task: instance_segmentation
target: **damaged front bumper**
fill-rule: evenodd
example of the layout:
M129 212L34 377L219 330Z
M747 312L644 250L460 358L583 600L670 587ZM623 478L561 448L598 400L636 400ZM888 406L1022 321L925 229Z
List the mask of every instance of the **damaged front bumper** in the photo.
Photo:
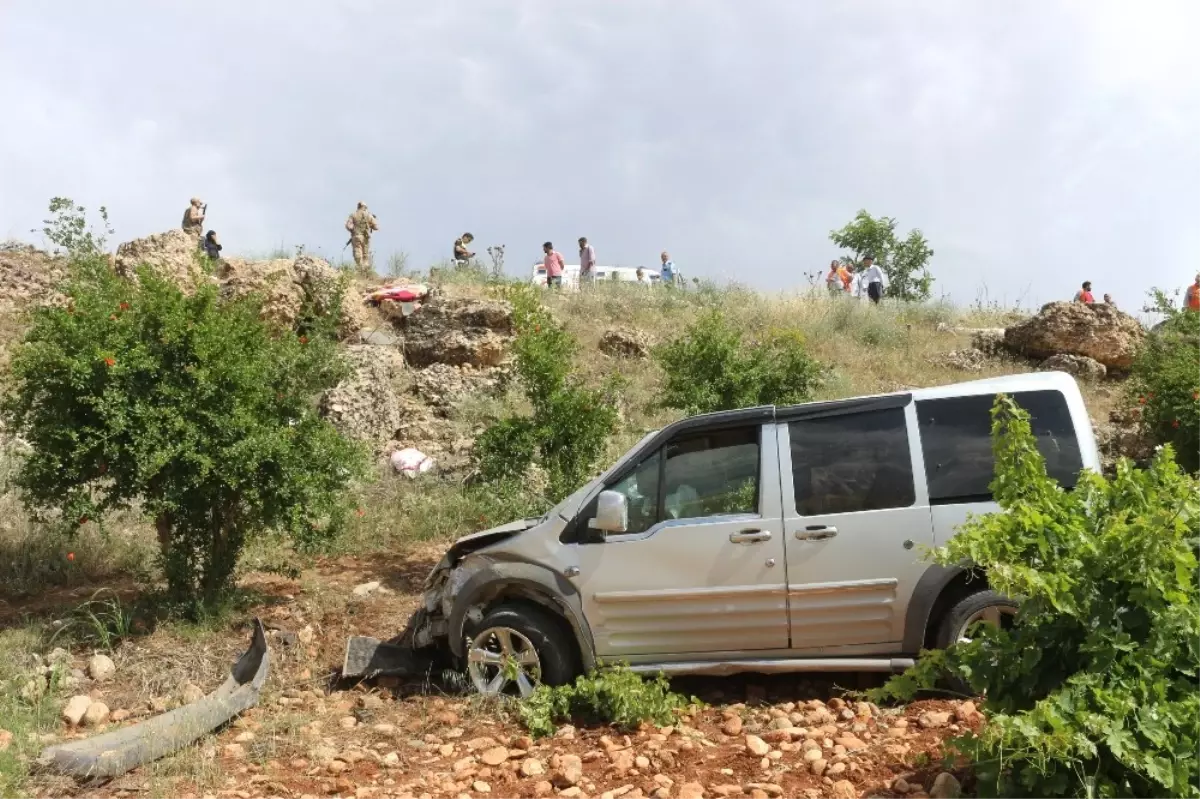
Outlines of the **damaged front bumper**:
M342 678L371 678L379 676L417 676L428 673L438 660L450 657L449 622L461 589L474 574L487 565L487 559L480 557L468 557L471 553L516 534L532 526L539 520L524 520L460 539L447 552L431 572L424 585L421 606L409 619L404 630L400 635L386 641L364 636L354 636L349 639L342 669Z

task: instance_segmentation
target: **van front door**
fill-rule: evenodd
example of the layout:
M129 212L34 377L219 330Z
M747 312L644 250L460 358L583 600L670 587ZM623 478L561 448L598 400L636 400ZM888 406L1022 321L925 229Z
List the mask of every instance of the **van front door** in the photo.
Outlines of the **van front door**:
M756 425L682 434L642 461L632 472L608 488L627 496L630 521L626 533L607 534L602 541L578 544L579 587L598 658L644 661L660 656L684 657L693 653L734 652L786 649L788 642L787 597L779 471L773 426ZM768 446L759 442L765 430Z
M834 411L777 425L781 456L792 649L799 653L816 655L833 649L853 647L858 654L886 653L901 645L909 597L928 564L921 560L922 548L933 544L931 515L922 481L914 481L914 474L920 474L920 450L916 443L914 408L905 397L886 398L876 406L840 413Z

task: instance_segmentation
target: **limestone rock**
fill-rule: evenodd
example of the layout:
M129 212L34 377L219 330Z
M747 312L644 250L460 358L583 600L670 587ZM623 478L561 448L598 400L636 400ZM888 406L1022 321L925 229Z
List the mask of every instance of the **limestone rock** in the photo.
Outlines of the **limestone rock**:
M70 698L62 710L62 717L65 722L73 726L78 726L83 719L86 712L93 701L88 695L77 695Z
M89 659L87 667L88 674L92 680L99 682L105 681L115 673L116 667L111 658L103 654L96 654Z
M1088 356L1110 369L1126 370L1130 367L1145 338L1145 331L1136 319L1107 304L1090 305L1076 302L1052 302L1043 306L1036 316L1005 329L1005 346L1012 351L1028 357L1042 359L1061 354Z
M835 782L829 788L827 796L831 799L857 799L858 792L854 785L848 780L843 779Z
M1154 456L1155 442L1132 409L1118 409L1111 412L1107 423L1094 423L1095 434L1101 458L1102 471L1109 475L1115 472L1116 462L1122 457L1128 457L1136 463L1144 465Z
M962 350L954 350L947 352L943 358L945 365L963 371L981 371L986 363L986 354L979 349L971 348Z
M204 693L202 689L193 683L189 682L183 687L181 694L181 699L184 704L189 704L198 701L204 697Z
M961 785L955 776L947 772L942 772L936 777L932 786L929 792L930 799L958 799L961 795Z
M566 787L574 786L582 780L583 774L583 765L580 757L573 754L560 754L553 757L552 764L555 770L553 781L557 786Z
M398 375L404 371L403 357L396 349L366 345L350 345L345 350L345 356L354 369L352 374L326 393L321 401L321 412L344 436L372 445L377 452L394 436L401 423L401 411L396 386Z
M415 314L406 320L404 330L404 348L406 360L415 367L420 368L436 363L455 365L469 364L476 367L495 367L502 362L513 334L512 307L507 301L452 298L431 294L429 301Z
M127 278L136 278L138 268L144 266L160 277L173 282L186 292L190 292L207 279L202 268L202 254L197 241L179 229L174 229L120 244L117 249L113 265L115 273Z
M1092 358L1085 356L1066 354L1058 354L1048 358L1041 363L1038 368L1042 371L1058 371L1065 372L1081 379L1093 381L1103 380L1107 374L1107 368L1100 362Z
M495 368L475 369L468 365L458 366L436 363L425 368L412 371L410 375L412 381L410 391L439 416L448 417L453 408L465 397L472 395L484 395L492 393L502 385L507 375L504 370Z
M747 735L745 743L748 751L755 756L762 757L766 755L770 751L770 747L761 737L754 735Z
M979 328L971 331L971 348L990 356L997 356L1003 354L1005 350L1005 328Z
M109 719L110 711L108 707L105 703L98 701L94 701L88 707L83 716L83 724L94 727L103 724Z
M29 305L58 304L65 303L65 298L55 290L65 276L65 259L30 246L14 242L2 242L0 246L0 313Z
M648 336L641 331L622 328L614 328L606 331L602 336L598 345L601 352L611 357L637 359L643 359L649 357L651 344Z
M366 314L361 296L349 281L322 259L303 254L294 259L274 259L259 261L236 259L222 260L218 276L223 297L238 297L253 293L262 298L262 317L282 327L294 328L304 303L308 301L315 312L324 314L332 311L335 298L342 293L338 331L340 339L348 339L361 331L365 324Z

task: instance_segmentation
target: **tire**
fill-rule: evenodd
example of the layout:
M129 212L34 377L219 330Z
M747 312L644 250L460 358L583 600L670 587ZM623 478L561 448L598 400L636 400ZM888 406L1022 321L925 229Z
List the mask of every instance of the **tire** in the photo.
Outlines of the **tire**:
M557 686L572 682L580 671L574 642L563 620L544 610L525 604L507 604L492 609L476 624L469 624L466 634L469 643L466 658L467 671L473 686L482 693L509 693L513 689L522 696L528 695L528 682ZM506 649L506 643L511 651L509 657L524 671L530 672L528 681L511 680L497 690L485 690L480 677L491 686L496 669L491 663L473 662L474 653ZM536 666L526 661L529 646L536 654Z
M1018 603L991 590L985 589L969 595L955 603L944 616L939 626L935 640L936 648L943 649L958 641L971 621L987 611L994 609L1002 627L1011 623L1018 607Z

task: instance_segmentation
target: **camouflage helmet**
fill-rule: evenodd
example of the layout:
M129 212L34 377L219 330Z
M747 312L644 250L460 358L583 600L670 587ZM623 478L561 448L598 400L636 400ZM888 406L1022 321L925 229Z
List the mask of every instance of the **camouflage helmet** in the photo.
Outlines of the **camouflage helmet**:
M197 197L192 197L190 200L190 204L194 206L198 206L203 204L201 199Z

